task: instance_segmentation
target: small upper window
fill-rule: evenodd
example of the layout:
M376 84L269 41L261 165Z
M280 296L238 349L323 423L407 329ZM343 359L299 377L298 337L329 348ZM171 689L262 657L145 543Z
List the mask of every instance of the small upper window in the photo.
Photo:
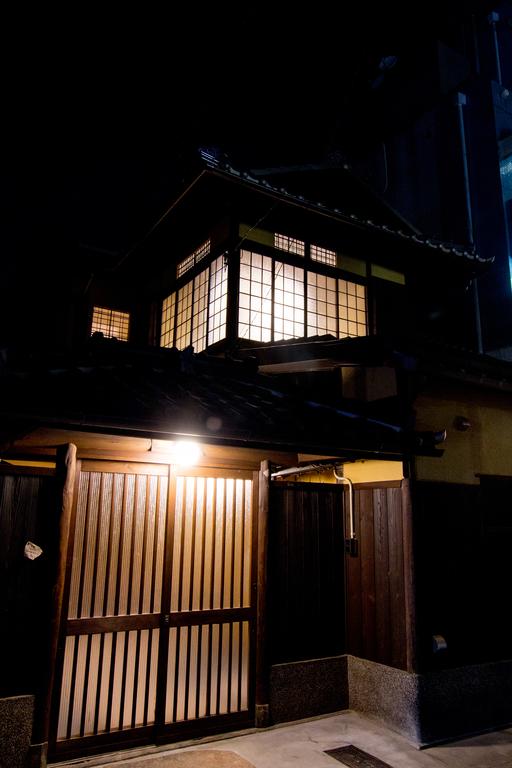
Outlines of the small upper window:
M177 265L177 276L178 278L194 267L194 265L204 258L210 253L211 247L211 241L210 238Z
M105 338L116 338L122 341L128 341L129 324L130 314L107 308L94 306L91 327L91 336L95 333L102 333Z
M305 252L305 242L279 233L274 233L274 246L281 250L298 255L303 257Z
M331 266L336 266L336 252L332 250L328 249L312 244L310 247L310 255L311 259Z

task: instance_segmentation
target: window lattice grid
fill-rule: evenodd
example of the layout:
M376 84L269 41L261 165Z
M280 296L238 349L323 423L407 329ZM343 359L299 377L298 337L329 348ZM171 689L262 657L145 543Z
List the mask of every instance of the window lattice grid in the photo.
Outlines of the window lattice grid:
M296 337L302 337L304 333L304 269L276 261L274 265L274 340L286 339Z
M179 278L210 253L211 247L211 242L209 238L207 241L202 244L188 256L177 264L177 277Z
M239 337L263 342L271 340L272 330L272 259L257 253L242 250L240 258L239 307Z
M122 341L128 341L129 323L130 318L129 313L114 310L107 308L94 306L91 327L91 335L97 332L101 332L105 338L116 338Z
M197 263L204 258L209 255L211 248L211 243L210 239L208 239L194 251L193 255L194 257L195 263Z
M219 257L210 265L210 286L208 304L208 345L218 342L226 337L227 306L228 294L228 268L224 261L223 257Z
M319 274L307 272L307 336L330 334L338 338L338 306L336 288L336 279Z
M363 336L367 335L367 313L366 290L365 286L344 280L338 280L338 301L339 323L339 333L340 337L347 337Z
M195 263L193 254L188 256L177 265L177 277L180 277L194 266Z
M209 268L208 268L194 278L194 296L193 307L192 330L192 343L195 352L201 352L206 348L207 333Z
M193 281L190 281L178 291L178 300L176 324L176 337L175 346L181 350L190 345L191 341L192 313Z
M175 315L176 299L176 291L163 300L162 309L161 331L160 346L170 348L174 346Z
M312 244L310 247L310 255L311 259L331 266L336 266L337 261L336 252L332 250L328 249Z
M281 250L298 255L303 257L305 252L305 245L304 241L297 239L278 233L274 233L274 246Z

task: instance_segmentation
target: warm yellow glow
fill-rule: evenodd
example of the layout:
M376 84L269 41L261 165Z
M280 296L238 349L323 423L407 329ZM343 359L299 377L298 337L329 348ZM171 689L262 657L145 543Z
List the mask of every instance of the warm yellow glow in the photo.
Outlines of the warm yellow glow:
M401 480L404 478L404 472L403 463L399 461L362 460L343 464L343 474L354 483L377 482L381 482Z
M128 341L130 316L129 313L119 311L103 307L94 306L91 327L91 336L95 333L102 333L105 338L116 338L121 341Z
M32 467L41 468L56 469L56 461L21 460L17 460L9 459L7 460L0 460L1 464L6 467L10 465L24 467Z
M202 452L199 444L192 441L180 441L175 443L173 450L173 457L175 463L181 466L192 466L196 465L202 456Z
M159 453L168 454L170 463L182 466L193 466L198 463L202 456L203 452L200 444L194 441L184 440L174 441L162 440L152 441L154 444L151 449Z

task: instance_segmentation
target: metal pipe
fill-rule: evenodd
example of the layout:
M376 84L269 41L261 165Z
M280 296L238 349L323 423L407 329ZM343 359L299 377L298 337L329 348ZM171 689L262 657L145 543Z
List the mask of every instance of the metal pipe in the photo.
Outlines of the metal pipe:
M466 226L467 238L471 246L474 242L474 232L470 188L469 171L464 120L463 107L468 102L465 94L459 92L456 95L456 103L458 115L458 123L462 157L465 199L466 215ZM477 349L478 353L483 354L483 345L481 321L477 280L475 276L472 281L474 318L475 322L475 330Z
M492 28L493 36L493 44L495 57L496 71L497 81L500 86L502 83L502 78L499 43L498 38L497 29L496 25L500 18L499 13L493 11L488 15L488 20Z
M309 472L323 470L327 470L331 468L334 464L320 464L311 464L302 466L298 466L285 469L274 472L271 475L272 478L285 476L290 475L297 475Z
M348 478L341 476L336 473L336 469L334 467L333 471L334 477L339 481L348 485L349 487L349 515L350 539L356 540L355 526L353 506L353 486L352 481Z

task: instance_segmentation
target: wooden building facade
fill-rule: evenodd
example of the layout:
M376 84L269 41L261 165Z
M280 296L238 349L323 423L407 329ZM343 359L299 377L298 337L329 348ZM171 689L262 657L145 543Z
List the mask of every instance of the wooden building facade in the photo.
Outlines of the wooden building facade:
M444 265L445 286L466 282L480 265L476 254L401 230L391 214L381 225L312 203L210 161L138 253L129 255L114 275L97 277L76 324L76 335L93 337L73 350L38 361L8 363L0 380L3 419L0 470L0 521L7 560L3 586L8 596L2 639L2 696L30 700L31 755L34 764L134 745L177 740L255 725L260 726L351 708L378 715L420 745L511 720L509 634L499 640L497 621L480 655L466 641L472 597L462 591L480 545L497 525L507 542L508 519L482 491L510 481L511 368L476 356L435 361L439 349L383 341L381 335L421 326L415 290ZM506 574L487 557L492 574L479 585L494 590L490 611L506 596ZM469 468L449 446L465 432L452 424L464 416L470 424ZM464 719L457 720L461 695L473 685ZM487 523L481 539L474 536L484 505ZM187 465L188 440L198 449L194 465ZM447 595L460 595L453 622ZM479 421L459 407L466 397ZM485 447L490 440L499 447L491 457Z

